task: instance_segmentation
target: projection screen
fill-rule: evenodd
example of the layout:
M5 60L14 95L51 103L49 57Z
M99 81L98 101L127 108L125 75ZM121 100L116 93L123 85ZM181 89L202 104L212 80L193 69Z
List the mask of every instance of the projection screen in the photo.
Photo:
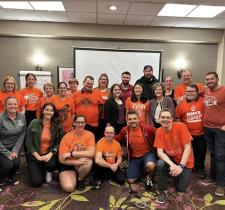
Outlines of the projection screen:
M156 78L160 79L161 75L160 76L161 62L161 51L152 51L130 50L124 50L102 49L80 48L74 48L74 57L75 75L80 83L79 89L80 87L81 89L83 80L85 76L90 75L95 78L95 82L94 86L97 86L99 76L103 73L108 74L109 78L109 87L115 83L121 83L121 73L128 70L131 74L131 84L134 84L136 80L143 76L143 67L148 64L153 66L153 73L156 77Z

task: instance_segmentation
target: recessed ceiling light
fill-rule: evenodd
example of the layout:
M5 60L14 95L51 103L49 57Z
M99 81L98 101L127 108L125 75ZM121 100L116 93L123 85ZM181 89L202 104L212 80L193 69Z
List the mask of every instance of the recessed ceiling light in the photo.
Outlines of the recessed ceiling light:
M30 3L35 10L41 10L56 11L65 11L65 9L61 1L30 1Z
M157 16L169 16L180 17L184 17L194 9L197 5L193 5L179 4L165 4L165 5L158 14Z
M108 8L113 11L114 11L118 9L118 7L114 5L113 5Z
M198 7L194 9L191 13L187 15L187 17L191 17L206 18L212 18L214 17L225 10L225 7L223 6L213 6L199 5Z
M0 5L2 8L13 9L24 9L33 10L33 9L30 4L26 1L0 1Z

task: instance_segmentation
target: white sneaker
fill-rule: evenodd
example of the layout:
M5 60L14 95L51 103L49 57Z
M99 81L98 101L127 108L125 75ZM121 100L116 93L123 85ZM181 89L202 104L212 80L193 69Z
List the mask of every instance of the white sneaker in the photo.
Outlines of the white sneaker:
M46 177L45 178L47 183L50 183L52 180L52 172L46 172Z

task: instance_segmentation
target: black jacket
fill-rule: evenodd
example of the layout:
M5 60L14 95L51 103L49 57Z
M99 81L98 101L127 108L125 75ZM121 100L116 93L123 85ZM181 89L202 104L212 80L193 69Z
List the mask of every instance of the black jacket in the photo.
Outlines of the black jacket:
M153 98L153 93L152 88L155 83L159 82L158 78L157 80L155 76L151 76L153 77L150 79L145 78L147 77L142 76L141 78L137 80L135 84L139 83L143 84L145 91L146 92L144 92L146 96L147 96L149 100Z

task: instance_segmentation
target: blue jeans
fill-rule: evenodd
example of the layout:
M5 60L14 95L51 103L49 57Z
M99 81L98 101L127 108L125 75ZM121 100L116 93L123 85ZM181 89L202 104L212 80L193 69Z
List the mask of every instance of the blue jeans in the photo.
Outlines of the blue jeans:
M211 163L210 174L211 178L216 180L217 185L224 186L225 186L225 131L222 130L218 128L209 128L205 127L204 132L205 130L205 139L207 143L208 148L210 152L211 158Z
M170 168L168 164L164 161L160 159L160 160L157 161L156 171L158 179L158 188L160 192L162 191L166 191L167 189L167 180L169 169ZM190 177L191 177L192 169L188 168L185 167L180 175L176 177L174 177L175 179L175 187L178 192L185 192L186 189L189 183Z

